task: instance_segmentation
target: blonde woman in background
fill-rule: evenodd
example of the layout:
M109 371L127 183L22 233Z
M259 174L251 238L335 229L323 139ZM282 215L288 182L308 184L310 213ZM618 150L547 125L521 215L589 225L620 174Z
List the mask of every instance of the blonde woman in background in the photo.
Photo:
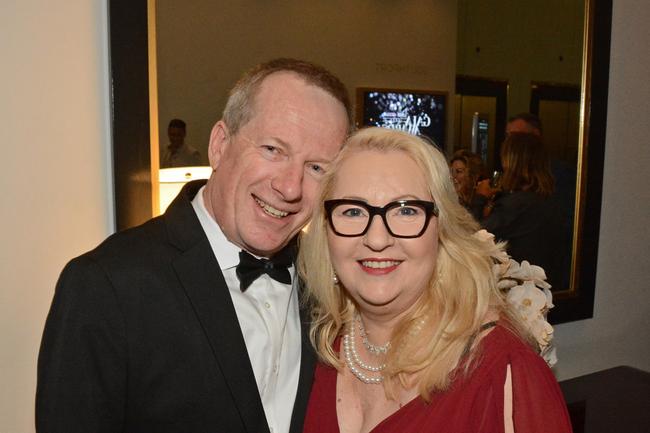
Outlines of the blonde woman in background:
M359 131L350 138L324 180L320 206L316 206L309 231L301 241L299 265L314 313L310 336L320 358L309 403L304 431L308 433L387 432L571 432L570 424L563 398L553 374L536 352L532 337L525 331L499 291L492 271L493 258L503 253L501 247L474 236L479 226L459 204L443 154L417 137L393 130L371 128Z
M488 201L489 197L480 193L477 189L478 182L488 178L485 166L481 158L476 154L464 149L460 149L454 153L450 162L450 169L453 182L461 204L472 214L477 221L483 218L483 210Z

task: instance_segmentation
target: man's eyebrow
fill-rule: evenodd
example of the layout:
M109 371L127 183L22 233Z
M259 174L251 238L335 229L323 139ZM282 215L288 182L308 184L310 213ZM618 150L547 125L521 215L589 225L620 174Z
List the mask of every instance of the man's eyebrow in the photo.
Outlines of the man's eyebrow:
M294 152L294 147L291 143L284 140L278 137L274 136L270 136L262 139L262 144L264 144L264 140L271 141L280 146L284 148L290 152ZM308 162L313 162L325 164L331 164L336 157L336 155L329 157L325 155L317 155L313 157L305 159Z
M272 136L268 137L266 139L274 142L290 150L293 150L293 148L290 143L283 140L278 137Z
M333 162L333 158L331 159L329 159L325 157L316 157L308 160L308 162L312 162L324 164L330 164Z

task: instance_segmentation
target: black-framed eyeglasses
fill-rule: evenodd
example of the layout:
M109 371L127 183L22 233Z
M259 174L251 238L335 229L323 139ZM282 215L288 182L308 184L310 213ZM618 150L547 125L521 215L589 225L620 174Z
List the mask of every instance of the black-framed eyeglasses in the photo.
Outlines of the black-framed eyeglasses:
M416 238L421 236L426 230L432 216L438 216L438 209L435 202L419 200L400 200L391 202L383 207L376 207L359 200L346 199L325 200L324 205L327 218L334 233L344 237L355 237L365 235L369 228L375 215L380 215L388 231L393 237L404 238Z

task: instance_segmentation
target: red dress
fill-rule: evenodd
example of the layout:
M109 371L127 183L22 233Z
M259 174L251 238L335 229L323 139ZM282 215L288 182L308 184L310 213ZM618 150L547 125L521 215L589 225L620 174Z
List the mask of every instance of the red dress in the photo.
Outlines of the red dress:
M504 387L508 363L511 367L513 398L513 420L515 433L568 433L572 431L567 409L559 385L545 361L508 330L498 325L479 342L479 363L469 377L457 379L447 392L434 394L430 403L426 403L421 398L417 397L386 418L373 429L371 433L504 433ZM336 385L337 371L333 368L319 363L316 369L314 382L307 410L304 433L339 433L336 405Z

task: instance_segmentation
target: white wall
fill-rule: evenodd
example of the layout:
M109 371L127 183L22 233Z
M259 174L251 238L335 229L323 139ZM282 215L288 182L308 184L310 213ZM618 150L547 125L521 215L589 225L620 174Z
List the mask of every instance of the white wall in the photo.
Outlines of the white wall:
M0 215L0 433L27 433L33 431L33 402L37 353L42 328L58 273L68 259L92 247L113 229L109 163L108 79L105 0L96 1L70 0L53 4L45 0L4 1L0 13L0 56L3 60L0 77L0 117L3 121L2 147L3 169L0 173L0 191L4 200ZM558 372L561 379L625 363L650 370L650 349L647 343L650 326L650 237L647 227L650 211L650 190L647 186L650 152L648 147L650 106L650 59L648 55L650 3L644 1L615 0L609 109L603 209L594 319L558 326L556 332L561 357Z
M650 231L650 189L647 184L650 171L650 91L650 58L648 47L650 40L650 2L639 0L615 0L613 13L609 94L604 181L598 266L596 281L594 319L561 325L555 329L560 361L556 373L562 379L618 365L629 365L650 371Z
M42 0L3 0L0 9L0 59L0 116L2 120L0 188L3 203L0 207L0 433L24 433L34 431L34 398L36 379L36 359L43 326L58 275L66 261L97 244L113 229L109 160L109 118L106 1L68 0L61 2Z

